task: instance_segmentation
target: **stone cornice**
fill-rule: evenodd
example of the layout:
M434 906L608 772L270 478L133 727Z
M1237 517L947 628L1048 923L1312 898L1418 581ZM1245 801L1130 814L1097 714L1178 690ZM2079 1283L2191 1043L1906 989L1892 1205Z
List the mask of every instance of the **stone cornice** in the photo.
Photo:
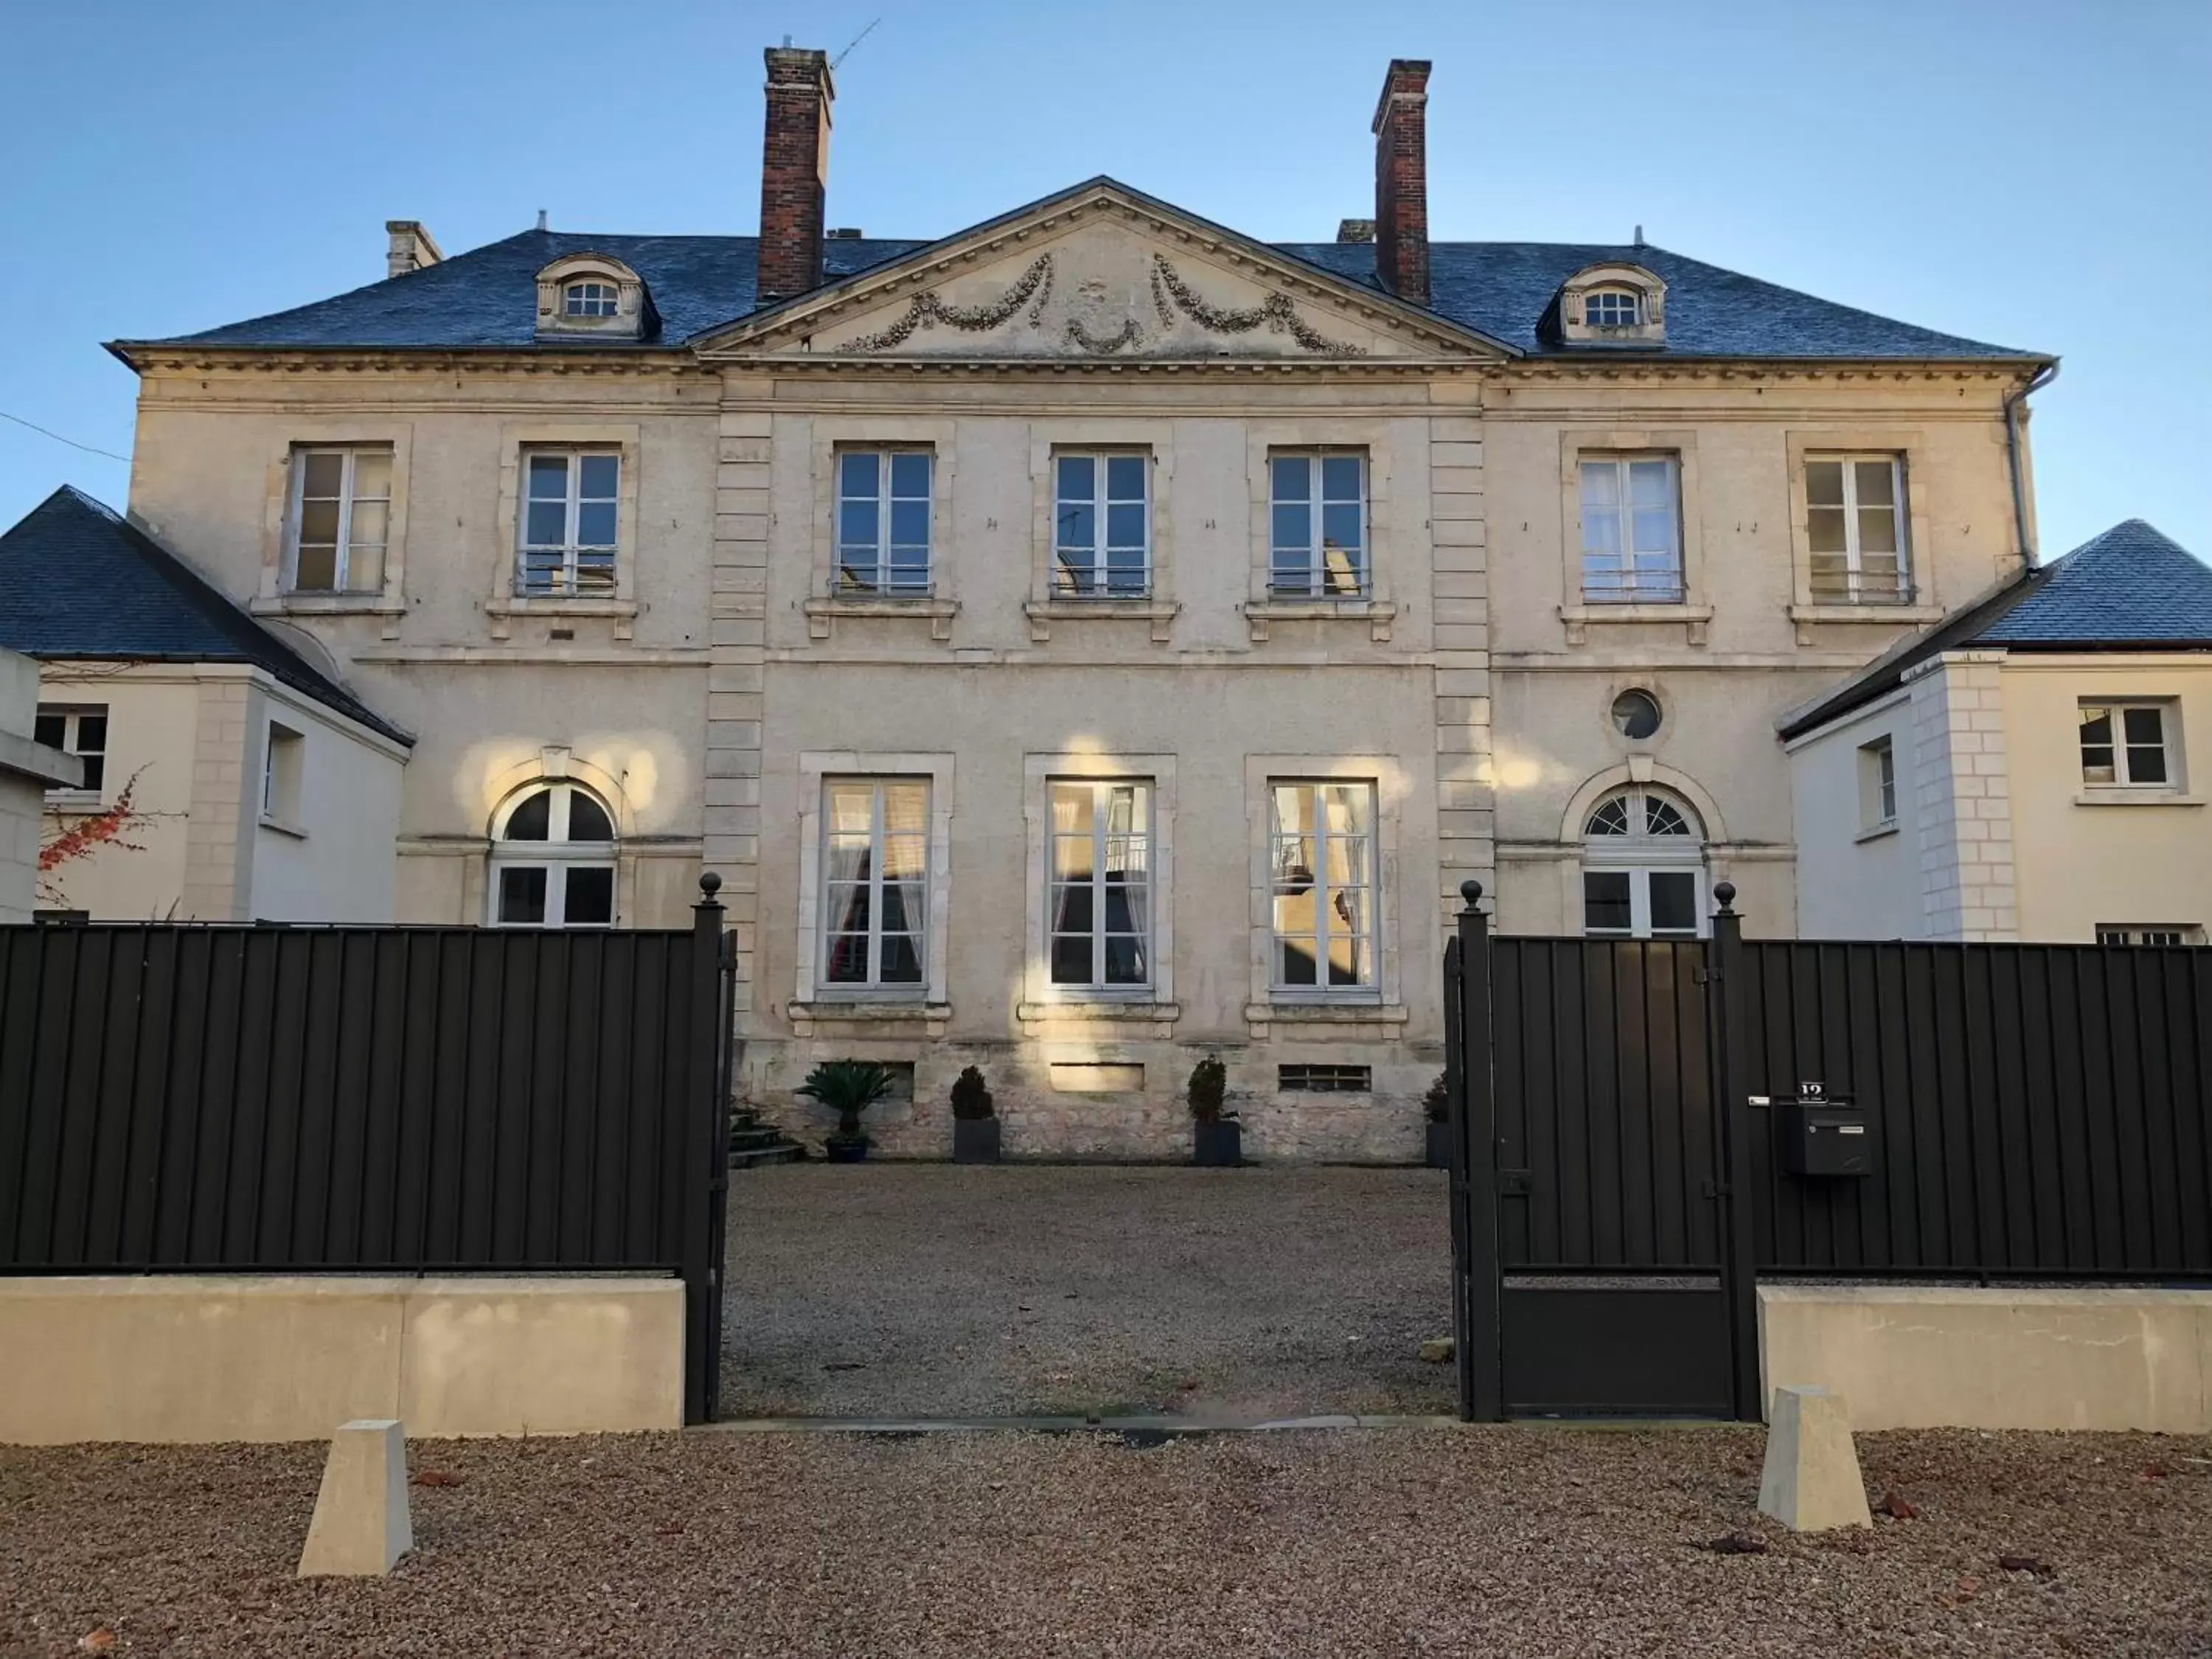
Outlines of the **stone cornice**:
M448 347L313 348L295 347L139 345L123 343L108 349L140 374L200 374L248 372L254 374L322 375L405 373L507 374L562 377L712 377L688 349L562 350L545 347L460 349Z

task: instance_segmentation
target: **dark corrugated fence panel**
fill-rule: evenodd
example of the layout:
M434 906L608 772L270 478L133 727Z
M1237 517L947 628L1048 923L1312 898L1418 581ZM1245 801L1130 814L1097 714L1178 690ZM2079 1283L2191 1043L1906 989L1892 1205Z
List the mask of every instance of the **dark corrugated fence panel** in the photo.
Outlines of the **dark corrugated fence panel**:
M714 966L691 933L530 933L475 930L97 926L0 928L0 1269L112 1268L676 1267L683 1264L687 1195L714 1174L688 1096L703 1073L683 1047L696 1036L697 974Z

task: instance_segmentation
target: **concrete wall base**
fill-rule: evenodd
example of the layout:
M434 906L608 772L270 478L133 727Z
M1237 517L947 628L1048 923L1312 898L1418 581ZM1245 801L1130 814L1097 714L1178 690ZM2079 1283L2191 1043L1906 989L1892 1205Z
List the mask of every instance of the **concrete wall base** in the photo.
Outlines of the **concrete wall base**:
M422 1437L605 1432L678 1428L682 1425L684 1294L676 1279L628 1277L423 1278L198 1276L0 1278L0 1443L318 1441L352 1419L398 1418Z
M1946 1287L1885 1285L1766 1285L1759 1289L1762 1378L1767 1398L1782 1383L1820 1384L1849 1400L1853 1425L1859 1430L1954 1426L1992 1429L2145 1431L2183 1434L2212 1433L2212 1291L2114 1287Z

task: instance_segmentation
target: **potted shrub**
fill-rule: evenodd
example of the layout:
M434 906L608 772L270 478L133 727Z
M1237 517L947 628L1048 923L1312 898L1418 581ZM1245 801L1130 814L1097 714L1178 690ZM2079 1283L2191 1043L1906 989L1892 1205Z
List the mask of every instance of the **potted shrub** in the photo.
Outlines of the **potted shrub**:
M1197 1062L1188 1081L1187 1097L1194 1122L1194 1162L1203 1167L1233 1167L1241 1164L1241 1124L1233 1113L1224 1111L1226 1095L1226 1069L1218 1057L1209 1056Z
M795 1092L839 1113L838 1129L825 1139L824 1149L830 1162L864 1161L870 1142L860 1126L860 1114L891 1089L891 1075L884 1066L870 1062L843 1060L817 1064Z
M954 1121L954 1162L961 1164L1000 1162L1001 1158L1001 1122L995 1117L993 1097L979 1068L971 1065L963 1068L950 1091Z
M1423 1100L1426 1120L1425 1167L1444 1169L1450 1166L1450 1141L1449 1103L1446 1073L1439 1073L1426 1091Z

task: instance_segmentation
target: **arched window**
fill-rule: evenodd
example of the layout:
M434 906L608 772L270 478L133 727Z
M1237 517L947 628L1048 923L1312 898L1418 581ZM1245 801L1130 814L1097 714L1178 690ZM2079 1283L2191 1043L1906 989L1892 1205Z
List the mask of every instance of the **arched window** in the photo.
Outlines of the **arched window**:
M501 927L612 927L615 918L616 840L611 815L599 799L580 785L558 781L533 786L509 799L494 817L490 888L491 921Z
M599 318L613 317L617 313L618 291L614 283L598 280L581 280L568 283L563 292L563 313L570 317Z
M1654 788L1638 786L1616 791L1600 800L1584 825L1584 931L1588 936L1622 938L1698 938L1704 931L1705 840L1696 813L1685 801Z

